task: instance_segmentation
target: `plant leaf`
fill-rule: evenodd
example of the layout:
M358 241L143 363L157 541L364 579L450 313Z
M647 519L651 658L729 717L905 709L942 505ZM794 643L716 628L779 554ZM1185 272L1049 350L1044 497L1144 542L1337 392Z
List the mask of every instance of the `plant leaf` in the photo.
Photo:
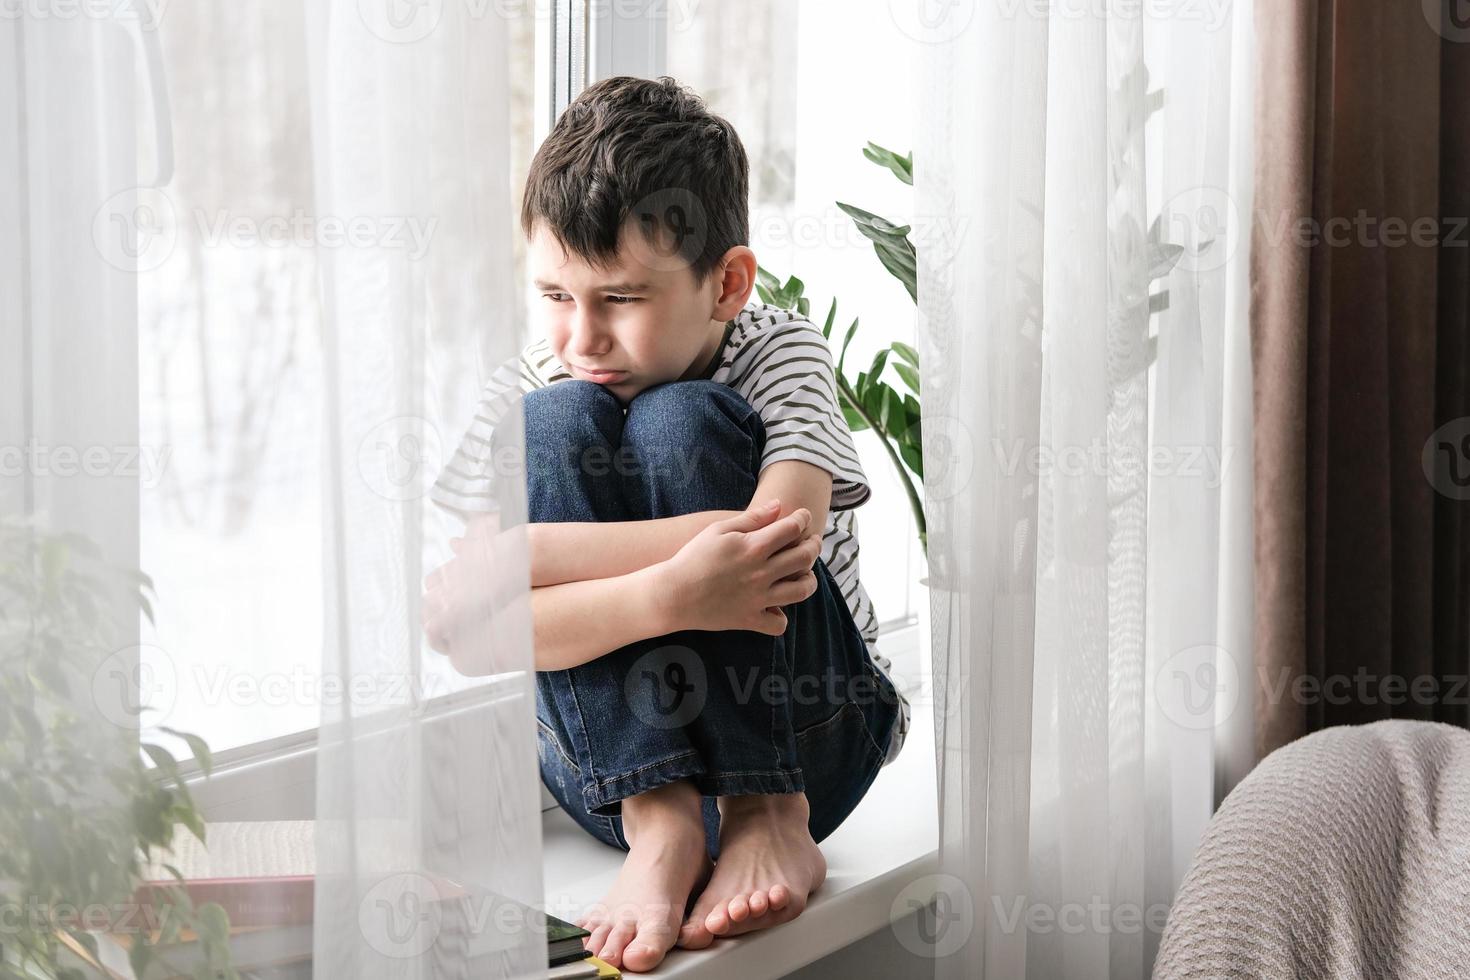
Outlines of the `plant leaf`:
M894 363L894 369L915 394L920 394L920 389L919 374L915 369L907 364L899 363Z
M894 152L870 141L863 151L864 156L869 160L892 171L903 183L913 186L913 162L912 151L906 156L900 156Z
M836 368L836 373L841 377L843 365L848 347L854 335L858 328L860 318L855 318L853 322L846 332L841 348Z
M919 366L918 354L914 348L910 345L900 341L895 341L890 345L897 355L908 363L916 368Z

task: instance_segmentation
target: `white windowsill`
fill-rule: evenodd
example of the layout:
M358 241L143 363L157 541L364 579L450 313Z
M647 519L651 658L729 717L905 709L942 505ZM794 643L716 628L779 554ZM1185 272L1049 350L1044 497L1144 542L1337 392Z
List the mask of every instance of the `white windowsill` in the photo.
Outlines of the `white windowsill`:
M783 976L879 930L913 912L909 905L893 908L900 893L937 869L937 801L934 768L932 707L913 690L905 690L913 705L909 737L898 759L883 769L857 810L821 846L829 866L828 876L802 916L790 923L716 943L702 951L675 950L655 972L633 976L730 980ZM548 910L567 919L569 908L580 909L601 899L613 883L624 853L593 839L558 808L543 814L544 880ZM906 668L918 661L917 626L884 636L884 649L900 675L916 676ZM934 897L930 894L907 893L906 897L925 903Z

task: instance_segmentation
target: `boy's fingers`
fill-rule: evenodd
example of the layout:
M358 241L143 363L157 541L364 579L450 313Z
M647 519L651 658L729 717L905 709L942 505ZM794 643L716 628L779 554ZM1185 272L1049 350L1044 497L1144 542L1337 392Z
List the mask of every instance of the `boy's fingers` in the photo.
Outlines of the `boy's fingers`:
M719 522L720 530L747 533L752 532L769 524L773 516L779 512L779 501L773 500L764 505L750 508L735 516Z
M768 557L792 542L800 540L806 533L810 523L811 513L805 508L799 508L786 517L752 533L753 542L761 552Z
M787 627L787 616L781 609L768 607L762 614L759 631L765 634L775 636L784 633Z

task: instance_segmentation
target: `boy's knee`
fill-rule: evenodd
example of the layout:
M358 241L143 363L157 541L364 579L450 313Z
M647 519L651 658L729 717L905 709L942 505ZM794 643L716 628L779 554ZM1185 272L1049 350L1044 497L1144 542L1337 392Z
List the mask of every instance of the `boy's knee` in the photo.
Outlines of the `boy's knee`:
M616 414L621 417L622 409L616 397L604 387L593 382L577 379L572 379L534 389L523 395L523 408L528 429L535 421L545 418L564 421L568 415L580 417Z
M690 380L665 383L645 390L632 398L624 427L624 441L635 443L645 440L651 445L666 445L683 441L707 447L711 437L722 432L740 432L752 438L762 438L765 429L757 411L734 389L722 383L706 380Z

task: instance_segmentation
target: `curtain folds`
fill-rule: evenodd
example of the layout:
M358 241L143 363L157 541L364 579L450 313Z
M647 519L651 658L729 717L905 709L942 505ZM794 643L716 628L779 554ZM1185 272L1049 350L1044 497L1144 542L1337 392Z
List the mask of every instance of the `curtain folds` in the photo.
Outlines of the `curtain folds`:
M482 616L455 640L476 648L485 676L466 682L424 643L417 605L426 572L449 558L448 536L462 531L424 496L442 461L445 431L460 431L479 385L462 368L499 364L521 348L509 299L513 295L507 130L506 20L446 4L436 21L376 20L350 0L323 0L307 8L316 202L324 215L372 215L420 231L417 251L386 240L321 251L326 391L324 565L327 584L323 675L349 677L382 696L324 702L317 761L317 861L314 974L325 977L527 977L545 972L544 933L524 908L542 905L528 564L524 535L500 536L493 564L518 573L484 583ZM491 508L505 525L524 524L524 487L506 480Z
M1470 724L1464 681L1470 661L1470 546L1465 531L1470 463L1470 331L1467 322L1470 109L1462 97L1470 77L1470 36L1440 5L1321 4L1303 1L1259 7L1258 198L1252 264L1257 486L1257 748L1262 754L1317 728L1400 716Z
M1161 16L1129 4L1070 2L1047 6L981 5L936 44L923 81L925 113L915 155L917 213L959 215L963 230L952 249L926 248L919 257L921 350L926 464L942 869L935 942L940 977L1136 977L1150 969L1166 909L1215 801L1216 734L1237 719L1240 674L1249 674L1250 650L1238 646L1240 601L1250 528L1234 517L1222 539L1222 491L1239 501L1248 471L1232 465L1244 376L1226 371L1227 353L1238 361L1244 322L1225 297L1238 286L1239 211L1250 203L1230 165L1236 144L1231 111L1242 64L1232 48L1240 5L1225 5L1211 17Z

